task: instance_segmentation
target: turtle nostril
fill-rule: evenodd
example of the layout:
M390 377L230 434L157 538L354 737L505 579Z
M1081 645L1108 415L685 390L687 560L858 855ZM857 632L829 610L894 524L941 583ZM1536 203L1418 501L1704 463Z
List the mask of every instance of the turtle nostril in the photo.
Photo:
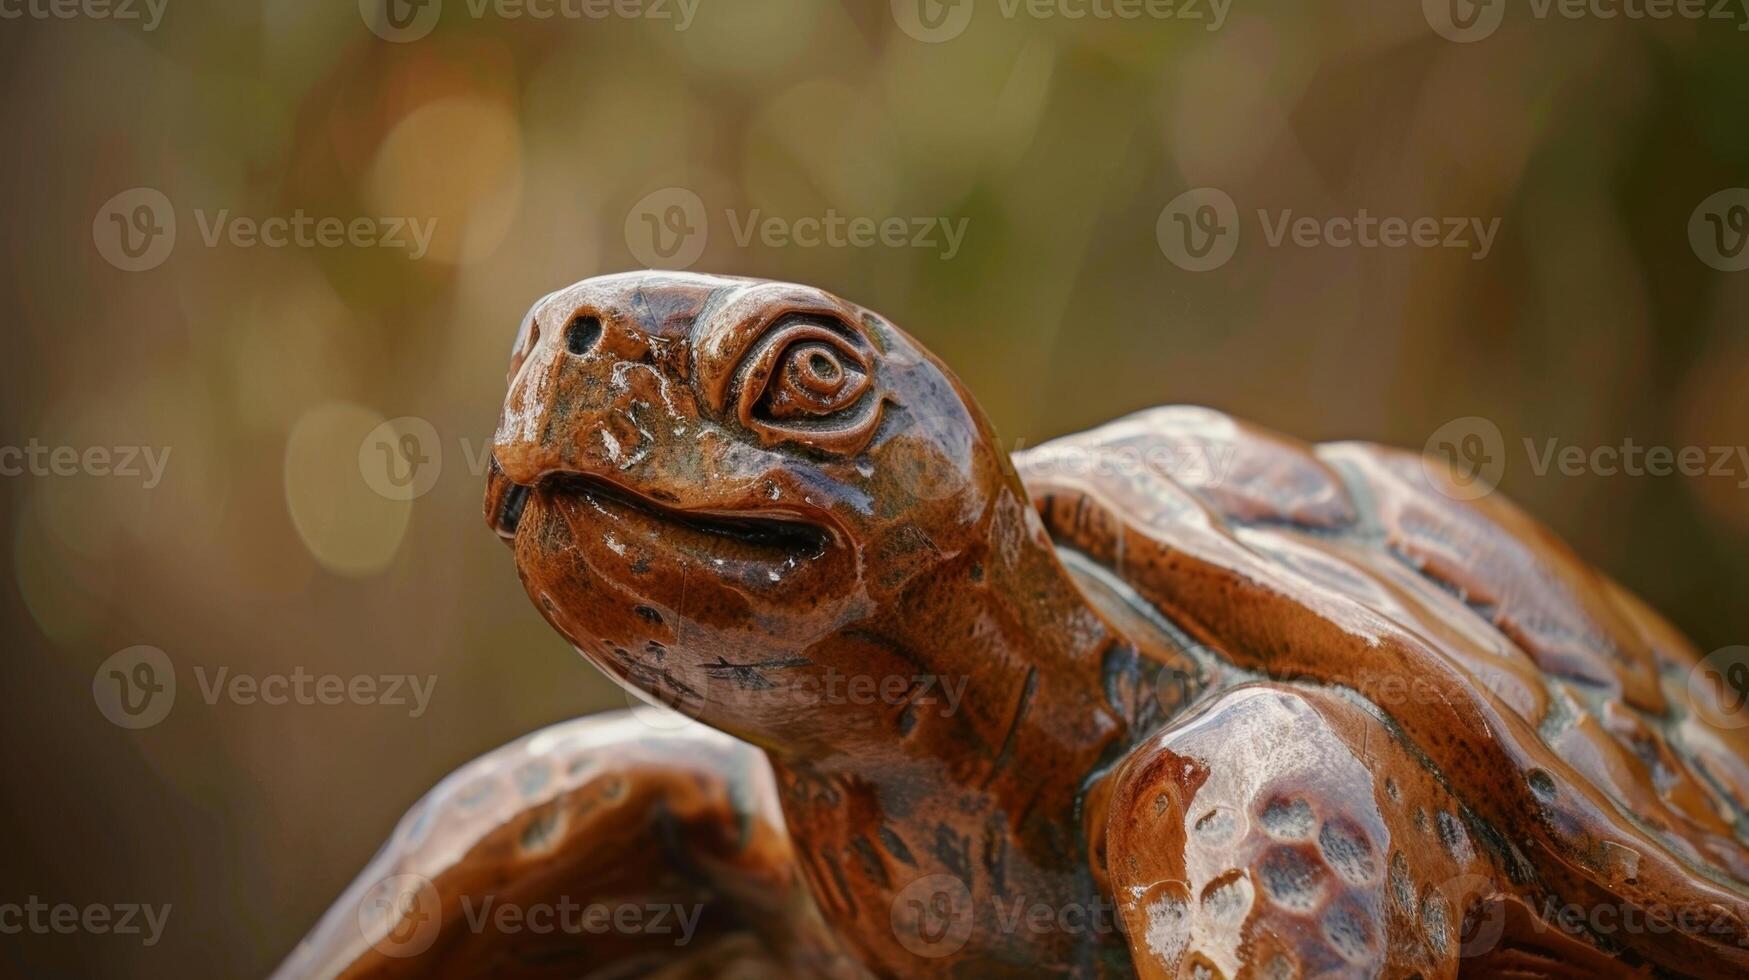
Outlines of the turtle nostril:
M567 348L572 354L581 355L593 348L602 335L602 326L599 317L588 315L579 315L573 319L569 327L567 337Z

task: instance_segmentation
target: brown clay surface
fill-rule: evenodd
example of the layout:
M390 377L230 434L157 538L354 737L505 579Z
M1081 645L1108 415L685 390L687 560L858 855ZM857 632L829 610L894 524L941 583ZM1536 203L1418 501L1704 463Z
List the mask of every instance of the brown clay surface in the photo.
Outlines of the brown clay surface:
M1682 636L1497 494L1465 503L1445 473L1413 454L1352 443L1313 448L1200 409L1155 409L1008 459L974 403L944 366L880 315L805 286L684 274L644 273L589 280L548 296L531 310L517 342L485 505L537 609L610 676L734 737L703 751L630 732L603 774L634 807L588 809L599 773L539 801L507 796L431 846L397 838L378 865L426 867L444 899L485 888L656 895L705 903L710 937L679 957L627 935L538 954L582 975L619 976L657 965L704 972L774 968L797 975L958 976L1587 976L1649 972L1724 977L1749 972L1749 857L1738 834L1749 798L1749 735L1708 725L1686 682L1698 654ZM523 943L488 936L401 964L330 941L316 946L357 972L539 970ZM531 815L577 809L526 853Z
M381 851L277 974L282 977L341 976L346 978L657 976L761 977L777 974L853 979L867 975L842 955L795 875L795 855L777 809L769 768L758 750L698 725L659 730L624 713L586 718L542 730L477 760L450 776L409 812ZM612 916L618 909L637 910L632 928L615 928Z
M1704 724L1686 683L1699 655L1674 630L1570 553L1564 545L1498 495L1466 503L1436 489L1443 474L1416 455L1373 446L1341 444L1309 449L1200 409L1160 409L1045 446L1020 464L1054 538L1103 562L1209 650L1208 657L1258 676L1361 694L1400 730L1417 757L1473 815L1498 867L1497 891L1527 899L1535 909L1608 910L1605 920L1660 915L1687 927L1589 930L1581 937L1631 963L1644 961L1676 972L1728 976L1749 969L1744 847L1733 833L1743 798L1741 733ZM1124 445L1188 439L1230 445L1233 462L1219 493L1146 465L1074 472L1063 460L1109 456Z

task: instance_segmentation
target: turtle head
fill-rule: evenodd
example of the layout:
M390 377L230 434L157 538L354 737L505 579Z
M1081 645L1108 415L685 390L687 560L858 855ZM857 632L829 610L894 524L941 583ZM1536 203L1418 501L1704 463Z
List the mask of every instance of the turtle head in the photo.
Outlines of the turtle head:
M977 577L1003 521L1028 534L1024 494L984 420L949 372L906 334L878 315L806 285L647 271L590 279L543 297L526 316L515 344L487 494L487 522L512 545L524 587L545 616L575 647L620 682L742 738L807 754L843 749L843 729L851 685L862 683L869 712L896 710L881 694L920 669L893 649L891 617L901 608L915 609L921 584Z

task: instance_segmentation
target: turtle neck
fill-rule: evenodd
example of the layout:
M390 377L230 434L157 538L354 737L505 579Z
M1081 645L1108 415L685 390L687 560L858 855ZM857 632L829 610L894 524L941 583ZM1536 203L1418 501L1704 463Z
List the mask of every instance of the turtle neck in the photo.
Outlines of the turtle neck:
M879 618L845 631L829 660L902 672L909 699L895 704L880 725L842 733L830 752L772 752L786 816L817 899L873 962L892 975L913 976L964 970L970 961L984 976L1004 965L1054 964L1060 975L1091 976L1128 971L1128 958L1111 904L1092 869L1091 841L1103 831L1102 815L1087 813L1088 787L1132 741L1132 724L1123 705L1114 704L1109 676L1135 670L1134 648L1081 596L1016 484L994 495L980 541L906 585ZM893 679L881 676L864 682L870 690Z

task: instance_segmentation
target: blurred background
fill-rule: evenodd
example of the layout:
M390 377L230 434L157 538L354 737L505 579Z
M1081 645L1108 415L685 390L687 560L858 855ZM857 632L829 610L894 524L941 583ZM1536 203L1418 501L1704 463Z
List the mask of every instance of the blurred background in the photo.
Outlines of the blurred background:
M627 704L537 616L480 513L483 465L517 321L536 298L575 279L654 264L811 282L884 312L952 364L1012 445L1028 445L1155 403L1204 403L1308 439L1363 438L1419 448L1451 420L1478 417L1500 430L1501 488L1710 649L1749 641L1749 453L1749 334L1749 175L1749 37L1740 8L1719 19L1536 16L1529 6L1187 0L1125 19L1110 0L1014 5L1006 0L624 0L619 6L378 0L134 0L133 7L11 5L0 23L0 184L5 242L0 527L6 551L1 902L170 905L162 935L0 935L0 963L13 975L252 976L276 965L425 789L462 762L543 724ZM1539 472L1524 440L1561 447L1724 447L1732 468L1698 476ZM237 676L415 677L430 697L277 705L208 689ZM1439 220L1441 244L1365 247L1324 232L1275 236L1283 220L1362 216ZM173 706L153 718L118 678L137 678L141 644L162 651L178 682ZM1226 235L1210 269L1172 237L1189 227ZM897 218L906 232L852 242L849 222ZM846 221L836 243L804 219ZM1443 245L1450 218L1469 244Z

